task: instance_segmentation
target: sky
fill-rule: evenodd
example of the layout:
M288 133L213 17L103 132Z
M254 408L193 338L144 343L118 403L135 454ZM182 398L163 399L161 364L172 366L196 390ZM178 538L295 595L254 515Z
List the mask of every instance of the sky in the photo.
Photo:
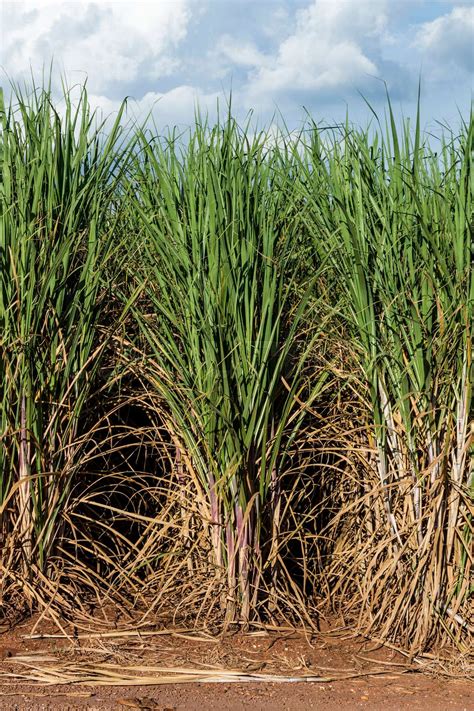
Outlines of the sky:
M231 91L234 114L242 120L251 109L261 123L271 123L280 114L291 129L298 127L308 111L316 122L328 124L344 120L347 109L353 122L366 126L371 114L362 96L383 116L386 84L398 115L414 116L420 75L424 129L429 130L441 121L450 125L469 115L473 94L474 44L474 1L438 0L182 0L73 2L65 0L0 0L0 86L32 76L40 83L42 72L53 64L53 89L59 93L62 76L70 86L87 80L91 103L107 114L115 112L125 96L129 97L129 110L139 118L152 109L157 126L191 124L196 104L214 116L218 99L224 105Z

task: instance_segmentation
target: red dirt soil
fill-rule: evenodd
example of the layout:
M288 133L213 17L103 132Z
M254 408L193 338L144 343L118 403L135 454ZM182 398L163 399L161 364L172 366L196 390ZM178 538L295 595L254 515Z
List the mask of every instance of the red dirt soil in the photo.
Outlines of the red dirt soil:
M0 709L16 710L135 709L162 711L239 711L246 708L255 711L287 711L347 709L364 709L374 711L472 711L474 707L474 686L468 670L424 658L413 664L402 653L359 638L344 637L326 632L309 637L286 630L276 630L214 638L204 633L180 631L143 631L140 637L133 633L81 634L73 643L62 636L31 638L32 621L0 635ZM220 683L177 682L193 677L197 670L220 679L229 670L237 670L247 678L244 682L229 683L228 676ZM310 676L321 681L282 682L252 681L252 675L267 675L291 678ZM163 675L169 677L171 672L176 675L176 683L159 683ZM47 632L58 633L50 627ZM49 680L63 683L45 683Z

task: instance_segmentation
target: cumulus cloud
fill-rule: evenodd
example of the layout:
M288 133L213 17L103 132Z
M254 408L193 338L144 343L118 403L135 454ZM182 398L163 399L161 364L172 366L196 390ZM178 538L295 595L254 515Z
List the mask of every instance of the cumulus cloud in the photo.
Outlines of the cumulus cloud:
M99 93L115 82L125 86L144 77L152 79L168 75L177 68L178 62L172 50L185 38L190 17L191 0L143 2L126 1L76 2L60 0L28 0L12 2L3 0L1 12L1 24L0 63L10 76L18 78L33 70L38 72L54 58L56 66L68 74L76 70L88 75L90 89Z
M443 70L452 71L452 64L472 72L474 65L474 8L471 4L471 7L463 6L454 7L452 11L429 22L421 24L416 34L414 44L423 54L426 60L432 64L438 64L439 73L443 73Z
M87 74L90 99L107 114L116 110L122 97L129 94L138 100L129 106L141 117L151 108L160 126L192 122L196 100L205 108L214 109L217 97L232 87L233 110L243 117L252 106L260 117L270 119L276 103L290 120L300 120L302 104L319 115L341 116L350 100L352 116L357 107L353 89L358 89L380 108L385 100L382 81L374 81L373 76L386 81L393 98L410 102L421 69L431 112L437 115L439 105L464 103L470 90L465 71L472 68L473 1L451 0L453 5L433 18L433 4L425 0L278 0L266 1L245 0L0 0L0 67L15 81L29 76L31 68L40 84L42 70L48 71L52 59L55 67L54 91L60 96L59 75L65 73L68 85L82 83ZM451 77L459 74L465 81L451 82Z
M263 53L259 51L255 44L250 42L246 42L242 43L238 41L229 34L225 34L220 39L217 45L217 57L227 59L231 65L244 66L261 66L270 63L270 59Z
M127 104L127 114L130 119L141 123L151 116L158 130L181 125L188 125L192 122L195 109L198 108L204 113L214 114L220 94L216 92L205 92L190 85L180 85L166 92L148 92L138 100L130 100ZM120 109L121 101L111 99L103 95L91 94L89 100L92 108L98 111L103 118L112 117Z
M288 90L314 91L341 88L362 80L369 74L378 75L377 63L369 55L378 45L387 28L387 1L381 0L375 4L372 0L360 0L356 3L343 0L314 0L308 7L298 12L294 31L281 42L275 55L262 58L255 57L254 66L249 77L249 88L252 95L273 94Z

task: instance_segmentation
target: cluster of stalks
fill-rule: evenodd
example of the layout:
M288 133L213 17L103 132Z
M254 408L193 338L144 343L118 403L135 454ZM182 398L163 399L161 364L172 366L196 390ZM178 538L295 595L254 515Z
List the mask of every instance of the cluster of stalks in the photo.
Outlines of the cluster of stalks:
M8 103L0 101L0 606L6 616L14 601L62 618L110 620L111 608L146 625L160 615L245 627L270 619L316 626L324 610L332 609L363 631L419 649L441 640L463 650L472 631L473 509L472 381L474 121L462 122L458 133L435 139L406 124L398 128L389 102L387 127L374 123L366 132L347 124L325 131L309 121L298 136L239 127L229 111L212 126L198 115L189 133L161 135L154 124L123 126L124 105L115 120L100 124L89 108L85 88L75 103L66 92L60 107L47 89L12 89Z

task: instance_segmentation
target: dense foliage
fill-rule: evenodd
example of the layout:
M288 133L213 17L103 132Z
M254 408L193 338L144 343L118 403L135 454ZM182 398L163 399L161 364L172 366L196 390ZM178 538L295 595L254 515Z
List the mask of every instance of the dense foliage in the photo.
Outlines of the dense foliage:
M229 625L272 619L316 625L322 609L336 610L359 627L418 649L442 638L462 651L472 630L472 381L474 122L462 123L458 135L428 136L407 123L398 129L388 100L386 128L376 122L366 131L347 124L326 131L309 121L298 136L241 128L229 113L213 127L198 117L188 134L160 136L154 125L122 127L125 105L115 120L100 124L90 111L85 88L76 103L67 94L60 112L47 89L16 90L8 104L0 103L0 591L4 615L14 600L77 619L110 602L142 622L159 613Z

